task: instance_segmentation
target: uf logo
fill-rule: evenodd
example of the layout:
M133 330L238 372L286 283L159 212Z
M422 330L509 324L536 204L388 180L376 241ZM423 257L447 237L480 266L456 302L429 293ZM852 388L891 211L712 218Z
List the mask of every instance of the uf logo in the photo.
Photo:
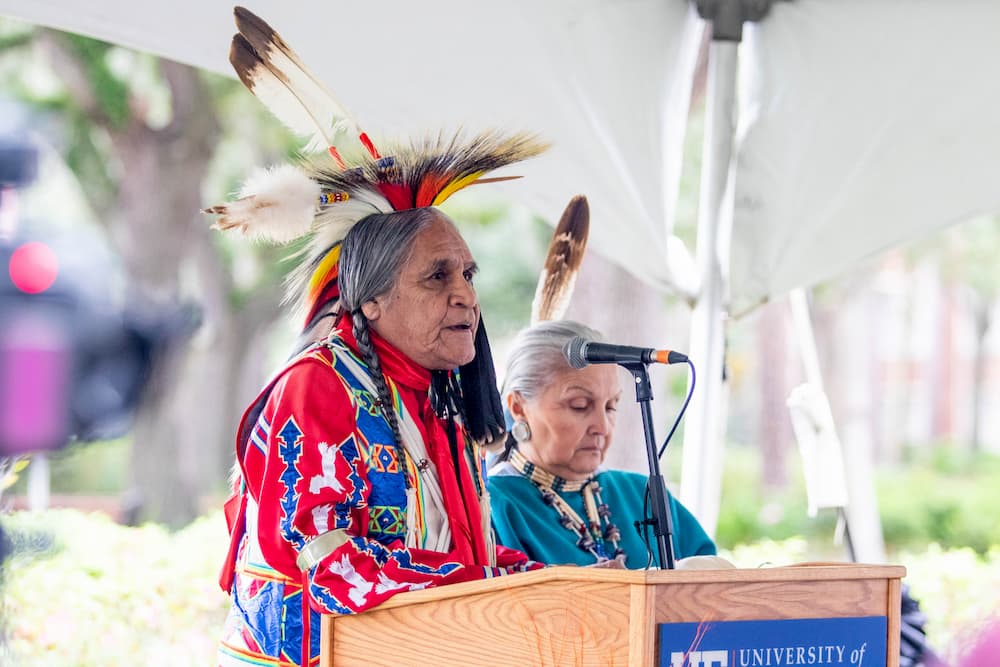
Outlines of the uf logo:
M712 651L671 652L671 658L670 667L728 667L728 652L723 650L716 650Z

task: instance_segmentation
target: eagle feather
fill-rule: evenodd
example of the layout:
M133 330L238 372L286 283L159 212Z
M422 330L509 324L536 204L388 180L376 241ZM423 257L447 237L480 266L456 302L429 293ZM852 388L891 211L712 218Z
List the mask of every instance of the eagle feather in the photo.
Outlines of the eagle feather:
M589 232L589 206L585 196L579 195L571 199L563 213L551 240L543 268L540 274L532 306L531 323L561 319L568 308L585 250Z

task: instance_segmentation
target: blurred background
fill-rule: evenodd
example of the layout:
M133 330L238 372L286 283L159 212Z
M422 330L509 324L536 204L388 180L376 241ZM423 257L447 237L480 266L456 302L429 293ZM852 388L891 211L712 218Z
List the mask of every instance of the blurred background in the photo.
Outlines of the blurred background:
M3 577L3 656L24 665L207 664L227 606L214 581L228 542L221 513L237 421L267 375L287 356L297 323L279 303L292 249L259 246L213 232L200 208L226 199L253 167L285 161L300 145L237 81L101 41L0 18L0 213L0 518L7 555ZM831 414L841 440L870 453L875 510L888 561L908 566L907 582L926 616L928 642L944 656L956 656L964 642L996 611L1000 593L1000 365L1000 334L994 325L1000 293L1000 217L980 216L875 256L804 292ZM782 296L726 322L725 372L729 385L721 500L714 536L723 553L741 567L849 558L834 508L817 501L787 401L807 378L793 302ZM444 208L458 223L482 269L477 284L501 376L507 342L528 320L535 284L559 208L543 218L503 197L502 189L460 192ZM611 342L688 350L692 315L691 302L638 280L591 245L567 316L601 329ZM698 73L688 115L674 233L690 246L696 242L705 113L704 68ZM665 436L689 388L685 370L655 369L657 437ZM639 414L626 400L610 465L646 471ZM661 461L673 491L680 485L684 421Z

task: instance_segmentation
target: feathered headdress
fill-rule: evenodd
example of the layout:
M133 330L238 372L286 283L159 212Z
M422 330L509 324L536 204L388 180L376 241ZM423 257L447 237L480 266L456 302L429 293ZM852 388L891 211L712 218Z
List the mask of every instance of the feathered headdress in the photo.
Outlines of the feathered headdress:
M533 135L487 132L471 137L429 139L408 144L377 147L350 114L333 97L271 26L243 7L234 8L238 31L231 42L230 61L242 82L280 120L297 133L309 137L306 152L325 148L325 152L302 160L298 166L286 165L263 172L247 181L235 201L205 209L219 216L214 227L224 230L238 230L249 236L282 244L309 235L304 261L290 275L287 299L297 302L305 317L305 331L325 308L339 299L338 274L341 243L352 226L368 215L437 205L462 188L475 184L517 177L484 178L489 171L539 154L547 147ZM485 327L481 322L476 338L476 358L459 372L469 431L475 439L489 442L503 433L503 422Z
M381 152L344 107L338 103L274 29L247 9L237 6L234 11L238 33L233 36L229 59L242 82L280 120L296 133L310 137L306 152L324 148L326 153L304 159L299 166L284 165L247 180L235 201L205 209L220 216L214 226L222 230L236 229L247 235L282 244L310 234L305 260L290 276L288 298L299 302L308 325L324 305L340 296L336 285L341 241L354 224L368 215L437 205L467 185L517 177L483 178L492 170L539 154L547 147L533 135L487 132L469 138L429 139L405 145L384 146Z

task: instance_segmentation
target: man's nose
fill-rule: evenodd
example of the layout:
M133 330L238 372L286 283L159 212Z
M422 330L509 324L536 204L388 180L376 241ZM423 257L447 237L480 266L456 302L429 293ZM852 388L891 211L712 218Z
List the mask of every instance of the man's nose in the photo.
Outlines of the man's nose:
M470 308L477 306L478 300L476 291L472 283L463 276L461 276L453 284L450 297L450 305Z

